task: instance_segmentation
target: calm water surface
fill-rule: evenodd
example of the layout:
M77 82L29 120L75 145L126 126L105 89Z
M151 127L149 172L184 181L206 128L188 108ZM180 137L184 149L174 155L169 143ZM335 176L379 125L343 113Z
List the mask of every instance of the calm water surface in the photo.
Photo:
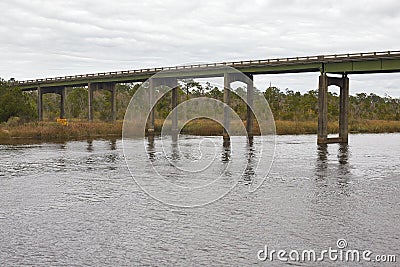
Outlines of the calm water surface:
M168 206L148 196L136 185L127 168L123 157L121 140L76 141L59 144L50 143L21 145L0 145L0 266L147 266L189 266L210 265L246 266L256 264L268 266L294 265L303 266L321 266L321 263L299 262L285 263L276 261L259 262L256 253L266 245L271 249L301 250L312 249L320 251L329 247L336 248L336 241L340 238L347 239L349 249L371 250L376 254L396 254L399 264L400 246L400 134L381 134L377 135L350 135L350 146L331 145L317 148L315 136L278 136L275 161L270 174L259 190L252 194L248 193L247 180L245 176L235 189L218 201L206 206L188 209ZM138 159L136 172L145 172L146 159ZM343 266L348 264L326 261L323 266ZM192 138L185 145L198 146L198 138ZM252 150L243 146L241 153L246 156ZM221 142L220 137L212 137L216 143ZM381 266L397 266L395 262ZM357 266L369 265L364 263Z

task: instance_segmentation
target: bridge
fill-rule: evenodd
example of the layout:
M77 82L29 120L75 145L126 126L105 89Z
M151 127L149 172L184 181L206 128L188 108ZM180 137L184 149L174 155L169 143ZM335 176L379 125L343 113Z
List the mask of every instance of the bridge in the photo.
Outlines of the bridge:
M253 76L263 74L319 72L318 117L318 144L337 143L348 143L349 75L354 74L383 73L400 72L400 51L379 52L324 55L256 60L225 62L218 63L141 69L78 75L20 81L14 81L13 85L18 87L25 91L38 90L38 114L39 120L43 120L43 110L42 95L48 93L55 93L61 95L60 110L60 117L65 118L65 87L88 87L88 120L93 121L93 90L107 90L111 92L111 110L113 122L116 118L116 94L115 83L144 82L160 71L164 71L166 78L169 74L176 79L170 83L174 88L172 92L172 107L177 107L177 78L198 77L224 77L224 102L229 105L230 91L226 89L233 82L237 81L235 76L221 71L222 67L232 67L244 73L250 78L250 82L246 81L247 85L247 98L250 106L253 93ZM340 87L339 138L328 138L328 87L334 85ZM251 111L248 105L247 112L247 129L250 134L254 122ZM148 130L154 132L154 112L151 112ZM156 86L156 82L152 82L150 86Z

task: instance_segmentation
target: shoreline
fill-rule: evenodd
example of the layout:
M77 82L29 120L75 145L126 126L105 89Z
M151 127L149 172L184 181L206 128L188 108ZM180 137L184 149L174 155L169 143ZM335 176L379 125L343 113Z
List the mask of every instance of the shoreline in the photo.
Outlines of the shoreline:
M114 123L97 121L92 123L81 121L70 121L67 126L54 122L34 122L12 125L4 124L0 124L0 143L14 142L18 140L47 141L51 141L56 142L91 139L98 139L121 138L123 121L118 121ZM364 121L349 121L349 133L353 134L362 133L396 133L400 132L400 121L362 120ZM317 134L317 121L279 121L275 121L277 135L292 135ZM222 135L222 126L212 121L205 119L188 122L182 130L183 134L206 136L215 136ZM334 134L338 132L338 122L329 123L328 130L330 134ZM155 135L159 134L164 122L163 120L155 120ZM254 129L255 135L259 135L259 130L256 124Z

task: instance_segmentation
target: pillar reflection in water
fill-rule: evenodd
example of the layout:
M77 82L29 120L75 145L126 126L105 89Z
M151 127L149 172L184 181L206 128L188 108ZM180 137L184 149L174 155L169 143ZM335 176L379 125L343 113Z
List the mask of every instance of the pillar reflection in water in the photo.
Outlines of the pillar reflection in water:
M87 151L92 152L93 150L93 140L89 139L87 141Z
M344 181L347 183L349 178L351 175L349 163L350 152L349 145L345 143L341 143L340 145L339 143L338 155L337 155L339 163L339 176L346 180Z
M230 141L224 139L223 142L223 148L222 155L221 159L223 163L228 163L230 160L231 156L231 152Z
M247 155L247 164L246 168L244 172L243 179L246 183L247 184L251 184L253 179L252 178L256 175L255 172L255 168L254 164L256 163L255 158L255 148L253 145L253 138L251 137L249 137L249 142L248 142L246 147Z
M171 160L175 161L179 161L181 157L180 154L178 143L176 141L172 141L171 144ZM173 136L174 138L174 135ZM177 136L176 137L177 139Z
M155 158L155 150L154 139L154 135L153 133L149 133L147 137L147 146L146 148L148 157L150 160L150 161L154 162Z
M116 150L116 139L111 139L110 142L110 150Z
M326 162L328 158L328 145L326 144L320 144L317 149L318 153L318 158L321 163L326 163Z
M340 143L342 144L339 144L338 155L338 159L340 164L348 164L349 154L349 145L344 143Z
M350 152L349 145L345 143L340 143L342 144L338 144L337 155L336 154L337 162L334 157L329 158L330 154L328 150L328 145L324 144L318 145L317 151L318 157L317 157L315 173L318 181L323 182L323 185L326 186L334 179L336 184L342 190L347 187L352 176L351 172L351 168L349 162L349 158ZM342 192L347 194L347 189Z

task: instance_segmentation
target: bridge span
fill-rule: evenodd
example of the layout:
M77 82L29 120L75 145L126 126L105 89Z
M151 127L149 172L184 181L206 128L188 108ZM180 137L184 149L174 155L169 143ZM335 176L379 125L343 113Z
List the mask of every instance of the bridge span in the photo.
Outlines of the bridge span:
M295 73L312 72L319 72L318 117L318 144L335 143L348 143L349 74L358 74L400 72L400 51L377 52L344 54L325 55L241 61L189 65L183 66L152 68L87 74L30 80L16 81L11 83L25 91L38 90L38 114L39 120L43 120L43 110L42 95L48 93L61 94L60 113L61 118L65 118L65 87L88 87L88 120L93 121L93 90L107 90L111 92L111 106L112 120L116 120L116 94L115 83L144 82L162 70L165 77L170 77L176 79L170 83L175 87L172 91L172 107L177 107L177 79L183 79L189 77L224 77L224 86L228 88L231 83L236 81L234 74L226 73L226 67L232 67L244 73L250 78L250 82L247 81L247 97L250 102L253 97L253 75L265 74ZM333 85L340 87L339 138L328 138L328 87ZM251 110L248 105L247 114L247 130L251 134L253 122ZM149 119L148 131L154 131L154 112L152 112ZM229 90L224 90L224 102L229 105Z

